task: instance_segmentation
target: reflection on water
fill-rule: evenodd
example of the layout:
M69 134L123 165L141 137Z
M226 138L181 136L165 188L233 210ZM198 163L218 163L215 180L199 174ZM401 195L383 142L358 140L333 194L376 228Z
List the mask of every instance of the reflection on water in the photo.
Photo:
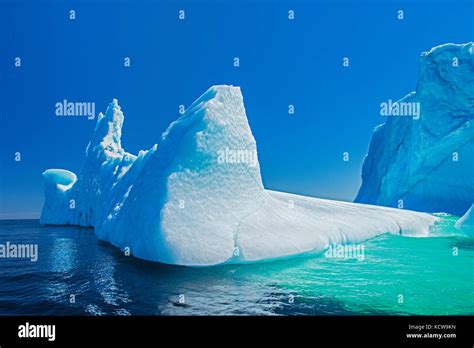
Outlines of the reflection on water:
M131 302L126 291L115 281L115 261L112 255L104 255L102 261L95 267L90 270L94 281L95 288L102 298L104 303L109 306L113 306L118 308L115 312L115 314L122 315L130 315L129 311L124 308L120 308L123 304ZM100 308L93 307L90 313L93 314L100 314L102 313Z
M192 268L157 264L125 256L119 249L97 240L92 229L72 227L40 227L37 221L0 221L0 242L35 243L39 245L39 261L0 259L0 314L89 315L336 315L365 314L473 314L474 291L473 282L474 239L456 235L451 228L452 222L448 220L437 238L413 238L385 235L365 242L365 261L319 257L294 259L268 263L245 265L232 265L204 268ZM453 247L457 247L460 255L452 256ZM398 298L403 293L404 303L399 303Z
M75 269L77 258L77 253L73 238L59 238L51 240L49 248L49 256L45 261L49 263L46 271L51 274L57 273L59 275L53 279L45 285L45 289L49 294L48 299L52 301L60 301L64 298L68 297L71 292L68 280L70 277L70 272ZM39 246L39 257L42 258L44 251L44 246Z
M51 271L56 272L63 273L71 271L75 267L75 263L77 258L77 253L76 246L73 238L59 238L57 239L53 239L50 254Z

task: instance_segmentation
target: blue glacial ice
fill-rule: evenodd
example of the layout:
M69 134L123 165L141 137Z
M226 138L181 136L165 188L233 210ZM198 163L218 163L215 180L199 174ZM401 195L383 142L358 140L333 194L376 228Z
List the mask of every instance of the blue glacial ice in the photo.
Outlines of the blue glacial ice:
M456 222L455 227L460 230L470 235L474 235L474 204L472 204L472 205L466 213Z
M402 98L400 102L408 102L419 103L420 109L419 117L388 117L385 123L375 128L362 172L362 183L355 202L397 207L427 212L443 212L461 216L466 212L474 201L474 47L472 42L465 44L447 44L436 47L421 54L419 66L418 84L415 91Z
M49 224L91 226L98 237L142 259L178 265L205 266L226 263L240 263L274 259L312 252L321 252L331 244L346 243L358 243L383 233L391 233L425 237L438 218L433 215L391 208L313 198L266 190L263 185L257 155L256 143L248 123L240 88L229 86L213 86L198 99L162 135L158 144L147 151L140 151L137 156L126 152L121 145L121 133L124 117L116 99L109 105L105 115L99 115L93 136L87 147L85 164L78 176L66 170L50 169L43 173L45 181L45 200L40 223Z

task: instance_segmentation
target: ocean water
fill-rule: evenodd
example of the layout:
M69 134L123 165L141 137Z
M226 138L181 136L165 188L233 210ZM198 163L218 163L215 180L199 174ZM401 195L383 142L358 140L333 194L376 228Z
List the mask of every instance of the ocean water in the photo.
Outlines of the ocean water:
M37 220L0 220L0 244L38 244L38 259L35 263L27 259L0 258L0 315L409 315L413 314L452 315L474 314L474 239L460 235L453 227L456 217L445 216L429 238L413 238L394 235L383 235L363 243L363 258L333 258L322 255L263 263L196 268L163 265L144 261L125 255L118 249L96 238L91 228L41 226Z

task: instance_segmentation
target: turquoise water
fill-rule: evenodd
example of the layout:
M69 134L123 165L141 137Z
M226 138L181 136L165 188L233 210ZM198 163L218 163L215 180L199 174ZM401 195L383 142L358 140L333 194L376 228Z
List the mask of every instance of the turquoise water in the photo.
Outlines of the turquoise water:
M324 255L248 265L230 265L206 268L191 268L156 264L125 256L116 248L97 240L92 229L72 227L43 227L35 220L0 221L0 243L38 243L39 257L37 262L21 259L0 259L0 315L34 314L39 315L150 315L276 315L430 314L441 315L474 314L474 239L461 235L452 227L457 218L445 216L430 238L413 238L386 234L365 242L363 259L328 258ZM71 303L71 294L76 302Z

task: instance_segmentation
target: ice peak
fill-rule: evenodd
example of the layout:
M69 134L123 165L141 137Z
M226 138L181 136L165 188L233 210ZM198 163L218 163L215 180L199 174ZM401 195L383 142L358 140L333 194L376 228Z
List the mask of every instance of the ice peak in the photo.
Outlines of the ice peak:
M463 44L447 43L436 46L432 48L428 51L422 52L421 55L422 57L430 55L437 55L444 51L456 51L464 49L470 50L472 55L472 52L473 42L470 42Z
M117 153L122 153L123 151L121 144L121 134L124 116L118 103L118 100L114 98L107 108L105 115L101 113L99 115L93 136L87 148L86 152L97 150L104 151L108 154Z
M240 93L240 87L231 85L214 85L210 87L209 90L212 90L216 92L216 94L220 92L222 93L223 92Z
M473 42L462 44L456 44L450 43L437 46L426 52L423 52L420 57L419 74L419 83L417 93L423 88L426 90L435 90L439 91L441 89L450 91L454 89L466 92L471 88L474 74L474 55ZM438 93L441 97L446 93Z
M108 114L112 114L118 111L121 111L121 108L118 103L118 100L114 98L109 104L106 111L106 115Z
M120 111L121 109L121 108L118 102L118 99L114 98L113 98L111 102L109 104L106 113L111 109L116 111Z
M184 116L196 113L200 109L206 108L212 100L223 100L226 95L230 97L234 96L242 100L242 96L240 87L235 87L231 85L216 85L212 86L188 107Z
M182 132L183 129L188 129L203 120L207 128L214 127L221 128L225 125L239 126L243 124L248 127L245 111L242 93L239 87L235 87L231 85L214 85L193 102L186 110L184 114L175 121L171 123L167 130L162 135L162 141L168 137L172 132Z

